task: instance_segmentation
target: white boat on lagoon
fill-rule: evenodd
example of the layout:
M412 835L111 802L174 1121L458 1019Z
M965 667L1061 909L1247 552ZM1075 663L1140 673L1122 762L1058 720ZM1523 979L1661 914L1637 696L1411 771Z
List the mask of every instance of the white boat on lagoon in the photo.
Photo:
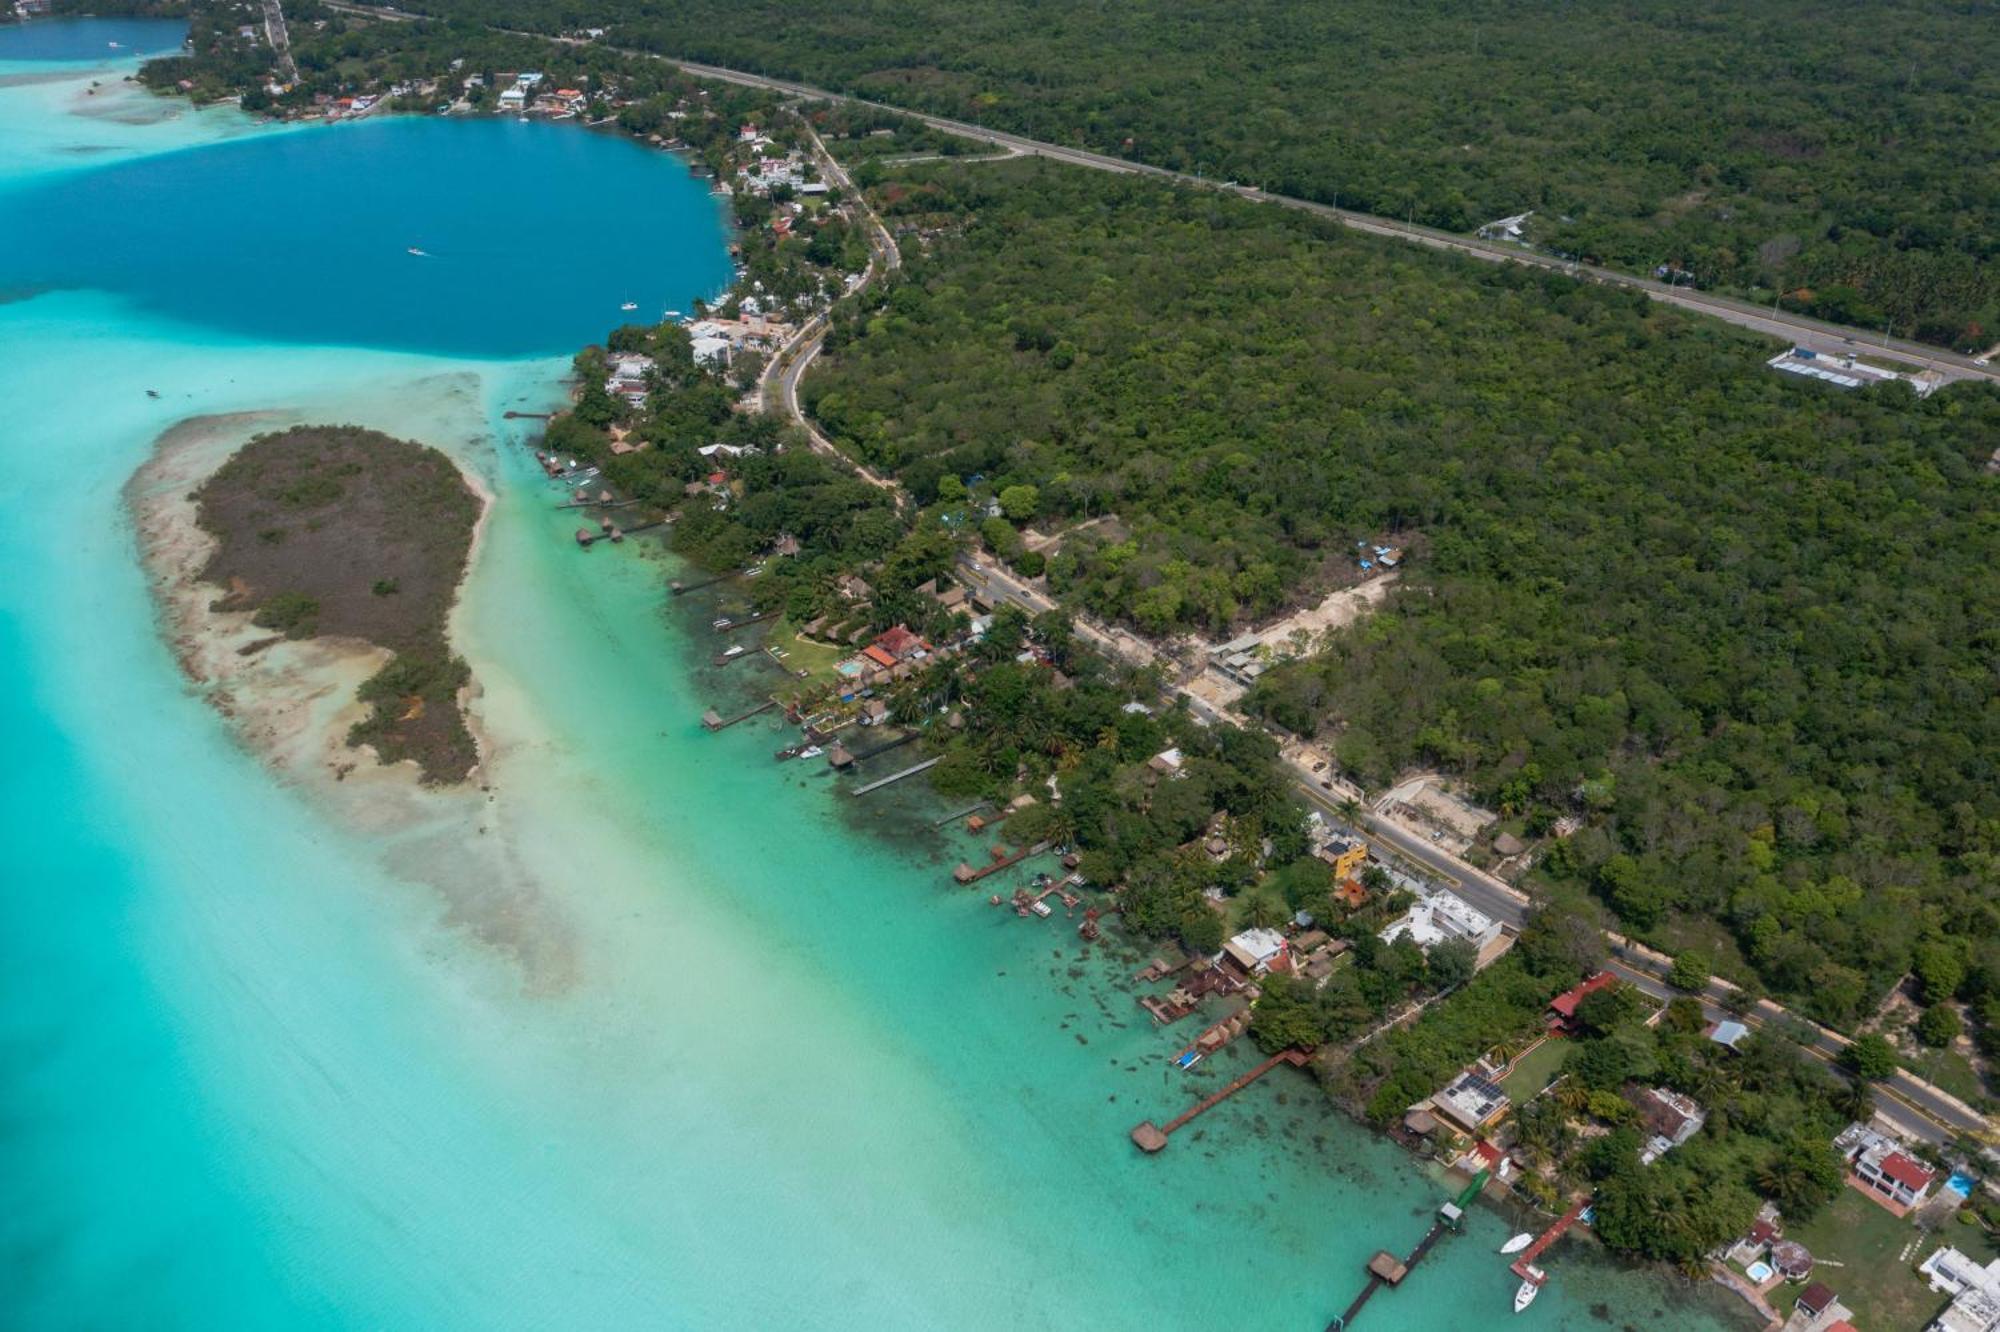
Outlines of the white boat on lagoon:
M1546 1279L1546 1274L1532 1264L1525 1268L1525 1276L1515 1294L1513 1305L1514 1312L1518 1314L1526 1310L1539 1293L1541 1286Z
M1532 1232L1522 1232L1509 1239L1499 1248L1498 1252L1503 1255L1509 1255L1520 1252L1532 1242L1534 1237Z

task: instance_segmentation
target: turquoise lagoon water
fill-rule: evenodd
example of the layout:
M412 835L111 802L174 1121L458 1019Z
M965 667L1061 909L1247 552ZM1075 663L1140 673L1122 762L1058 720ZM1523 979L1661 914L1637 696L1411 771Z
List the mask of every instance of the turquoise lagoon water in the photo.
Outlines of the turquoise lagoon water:
M134 18L48 18L0 27L0 62L9 60L64 63L75 65L106 65L125 58L174 52L182 46L189 28L185 20Z
M573 344L617 319L588 283L513 300L485 274L411 298L372 247L329 248L310 303L204 233L277 198L383 200L373 182L452 176L469 160L506 182L541 142L497 121L244 136L214 119L157 120L84 166L62 144L98 136L68 87L0 88L0 139L33 126L0 187L0 285L25 294L0 308L0 735L0 832L11 855L0 911L0 1321L22 1327L723 1328L1318 1326L1351 1297L1369 1252L1413 1244L1444 1189L1399 1153L1326 1111L1304 1079L1278 1073L1144 1159L1124 1135L1229 1077L1235 1052L1185 1077L1165 1064L1186 1033L1158 1033L1117 982L1135 959L1087 957L1063 922L1025 922L945 885L961 847L873 827L932 813L915 790L877 808L838 797L816 768L770 762L775 735L755 722L712 737L695 720L764 666L710 670L702 608L670 604L657 553L575 550L506 409L547 409ZM259 411L208 431L221 442L282 419L356 420L446 447L499 496L454 627L480 681L492 789L337 807L311 781L276 779L180 675L157 627L122 496L160 434L188 418ZM1722 1325L1652 1280L1564 1251L1545 1297L1514 1320L1499 1219L1483 1213L1365 1316L1376 1329ZM669 160L578 133L544 159L535 199L588 198L636 299L680 304L711 288L724 261L700 186ZM428 193L376 239L440 235L439 249L599 273L575 224L542 226L542 249L520 248L532 207L464 216ZM72 230L49 198L117 205L130 227ZM181 169L214 190L196 210L152 208L109 182L187 202ZM200 254L201 284L162 271ZM296 240L243 227L244 247Z

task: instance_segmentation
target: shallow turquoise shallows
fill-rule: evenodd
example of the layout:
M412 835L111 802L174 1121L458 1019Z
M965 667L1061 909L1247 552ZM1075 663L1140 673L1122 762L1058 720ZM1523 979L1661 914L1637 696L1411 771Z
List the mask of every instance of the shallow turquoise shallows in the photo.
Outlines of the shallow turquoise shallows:
M636 543L580 554L510 412L550 410L575 344L617 322L623 299L682 308L727 275L722 237L704 187L672 159L574 129L452 120L265 132L216 113L166 115L140 93L80 74L0 82L0 403L0 840L0 1180L0 1323L10 1327L227 1328L1318 1328L1353 1296L1372 1251L1414 1245L1447 1188L1389 1145L1331 1113L1307 1078L1281 1070L1144 1159L1125 1134L1219 1086L1251 1057L1234 1049L1184 1075L1167 1061L1194 1033L1147 1021L1123 982L1142 956L1085 952L1069 921L1024 921L948 884L950 866L974 848L929 830L941 808L913 784L856 801L813 763L775 764L764 718L713 736L696 719L756 690L761 661L712 668L709 596L668 597L666 559ZM126 490L164 432L214 455L257 430L297 420L352 420L445 448L497 498L453 628L478 680L490 789L418 795L373 779L274 774L176 668L139 561ZM1514 1320L1499 1217L1483 1212L1366 1312L1364 1329L1594 1326L1721 1327L1714 1310L1565 1243L1544 1296Z

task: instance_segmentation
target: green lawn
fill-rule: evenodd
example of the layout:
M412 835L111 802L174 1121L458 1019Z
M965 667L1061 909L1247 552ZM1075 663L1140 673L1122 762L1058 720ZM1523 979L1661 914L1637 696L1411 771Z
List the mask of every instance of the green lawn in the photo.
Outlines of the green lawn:
M1854 1312L1857 1327L1879 1329L1925 1327L1947 1302L1930 1291L1914 1265L1939 1242L1933 1237L1906 1260L1900 1256L1918 1233L1911 1221L1895 1217L1848 1186L1842 1192L1807 1225L1787 1224L1785 1236L1803 1243L1822 1264L1816 1267L1812 1278L1827 1283ZM1768 1297L1780 1313L1789 1313L1799 1290L1781 1286ZM1956 1232L1967 1228L1952 1226L1940 1233L1946 1242L1961 1242Z
M1551 1039L1515 1061L1513 1068L1500 1081L1500 1086L1515 1103L1519 1104L1537 1095L1558 1073L1571 1047L1568 1041Z

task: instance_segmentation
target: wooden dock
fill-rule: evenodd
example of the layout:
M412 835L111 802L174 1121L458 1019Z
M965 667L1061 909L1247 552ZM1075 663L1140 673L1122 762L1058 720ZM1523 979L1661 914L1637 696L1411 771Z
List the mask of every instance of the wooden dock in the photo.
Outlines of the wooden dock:
M910 730L900 736L854 753L855 762L861 762L906 745L919 738L921 732L914 730Z
M774 698L735 716L725 719L712 709L703 714L702 724L711 731L720 731L778 706L777 702Z
M941 828L986 808L991 802L982 800L943 818L934 821L932 827Z
M670 591L676 596L710 586L737 577L742 570L733 570L688 583L677 580L669 583Z
M1031 856L1047 849L1047 843L1038 843L1033 846L1022 848L1008 854L1003 847L996 845L992 861L985 866L976 868L968 862L961 862L953 872L954 881L961 885L970 884L1009 867Z
M594 533L586 528L579 528L575 535L578 546L586 550L599 541L607 540L615 543L622 542L626 536L666 525L665 519L657 519L627 528L621 528L606 519L601 531Z
M1384 1285L1399 1286L1445 1234L1458 1232L1463 1226L1464 1210L1485 1186L1491 1172L1481 1169L1457 1200L1441 1205L1432 1226L1406 1258L1399 1260L1388 1250L1380 1250L1367 1262L1367 1282L1344 1312L1334 1317L1326 1326L1326 1332L1346 1332L1375 1293Z
M931 758L891 775L872 781L853 790L852 795L860 796L927 770L942 761L938 758Z
M775 618L782 614L782 611L776 610L754 615L741 619L731 620L728 624L715 628L715 632L723 634L731 633L754 624Z
M1589 1196L1585 1195L1574 1200L1569 1208L1521 1254L1516 1259L1510 1267L1514 1274L1524 1280L1534 1280L1539 1285L1546 1276L1534 1268L1535 1261L1569 1229L1575 1224L1589 1204Z
M1289 1064L1295 1067L1304 1065L1310 1056L1298 1049L1289 1049L1271 1057L1209 1096L1204 1098L1161 1127L1147 1120L1131 1130L1131 1139L1143 1152L1156 1153L1165 1147L1172 1133L1251 1084L1280 1064Z

